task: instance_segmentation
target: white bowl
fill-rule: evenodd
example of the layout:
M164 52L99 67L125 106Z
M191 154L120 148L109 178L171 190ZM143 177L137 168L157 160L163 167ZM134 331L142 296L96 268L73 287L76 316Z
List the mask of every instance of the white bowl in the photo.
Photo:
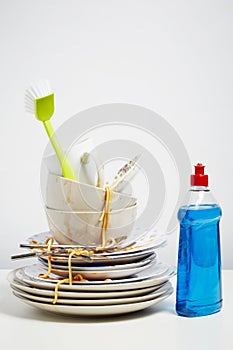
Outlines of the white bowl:
M103 209L105 200L105 190L102 188L96 187L88 184L82 183L59 176L52 174L48 174L46 190L45 206L51 208L62 211L100 211ZM137 199L129 195L124 194L116 192L113 192L111 203L112 210L116 210L129 207L135 205L137 201Z
M56 210L49 208L45 208L46 213L50 230L51 233L57 242L61 244L79 244L79 245L96 248L102 245L102 228L103 222L98 220L102 213L101 211L97 212L77 211L73 212ZM119 210L113 210L109 215L109 222L108 227L105 233L105 237L106 241L115 242L115 245L121 246L132 241L136 238L132 232L137 214L137 205Z

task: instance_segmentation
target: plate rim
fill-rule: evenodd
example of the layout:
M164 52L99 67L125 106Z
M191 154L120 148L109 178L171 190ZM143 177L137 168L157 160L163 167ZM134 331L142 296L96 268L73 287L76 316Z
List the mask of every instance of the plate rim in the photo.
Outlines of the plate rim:
M136 281L147 279L151 277L152 276L145 276L147 277L139 276L138 278L137 274L140 274L144 270L140 271L135 275L137 277L129 276L125 278L113 279L107 282L103 280L90 280L86 282L79 281L75 281L74 280L73 285L84 285L84 283L87 285L99 285L108 284L106 285L113 284L117 284L132 283ZM22 269L24 273L27 277L36 281L40 281L42 283L49 283L54 285L55 284L61 280L61 278L53 279L54 280L50 279L45 280L36 276L31 276L25 272L26 269L31 268L36 268L40 269L41 267L42 271L40 272L45 272L48 270L45 267L38 263L33 263L35 264L23 266ZM165 269L160 272L156 275L157 278L164 274L172 266L158 261L154 262L152 262L149 267L146 268L150 269L153 265L164 265Z
M113 256L122 255L126 255L132 252L143 252L153 250L155 250L164 245L167 241L165 234L158 233L158 237L156 238L154 238L154 244L152 244L148 247L145 247L145 249L140 248L132 250L122 251L124 250L114 252L106 253L101 253L96 256L109 256L109 255ZM48 233L51 231L42 231L44 232L37 233L28 237L26 240L28 242L31 240L35 239L37 236L44 235L44 240L49 237L53 237L51 233L48 237ZM135 244L138 242L140 242L144 236L137 240ZM146 228L147 234L152 234L153 231L149 231L148 232ZM78 245L74 245L74 247L78 247ZM134 228L135 231L138 228ZM56 242L55 240L55 244L57 244ZM159 240L158 241L158 242L155 241Z
M166 273L158 277L154 276L144 279L138 281L121 283L89 284L83 283L68 285L60 285L59 289L64 291L65 290L74 291L78 290L87 291L111 291L118 290L118 291L139 289L162 284L176 275L176 268L170 265ZM52 283L37 281L33 280L27 276L24 275L23 278L19 278L17 274L19 273L23 274L23 266L14 270L15 276L17 280L31 286L44 289L50 289L50 290L54 288L54 284Z
M109 315L130 313L136 311L142 310L159 303L166 299L172 295L173 291L167 294L160 297L149 300L136 303L131 303L119 305L104 305L90 306L88 307L83 305L79 306L75 305L68 305L48 304L30 301L25 298L21 297L17 297L18 299L27 304L41 310L50 312L55 314L60 313L58 314L77 316L98 316L96 315L102 316ZM46 306L44 308L40 306Z
M159 297L167 293L175 291L170 281L169 283L164 285L160 288L143 295L128 297L120 297L112 298L104 299L106 298L94 299L96 298L90 299L79 299L65 298L59 297L57 303L57 304L62 305L75 305L75 306L79 305L92 306L97 305L95 306L104 305L119 305L138 302L149 300ZM37 296L14 288L12 288L12 292L24 297L27 299L44 303L48 303L52 304L54 298L52 297ZM35 300L40 299L42 300ZM78 303L81 302L81 304Z
M65 297L70 298L69 294L72 294L72 297L79 295L79 298L85 298L88 294L89 298L92 294L92 298L102 297L103 298L109 298L109 296L115 298L117 298L122 295L130 296L131 295L144 295L140 293L144 293L159 289L167 283L170 281L165 281L164 283L153 286L129 290L106 291L84 291L76 290L72 291L68 290L59 290L58 292L58 296ZM9 277L8 282L12 285L13 285L17 288L22 290L26 289L26 292L37 295L44 295L53 296L54 294L54 289L46 289L27 285L19 281L14 279L14 277L10 276ZM46 294L50 292L50 295ZM140 294L137 293L139 292Z
M139 261L130 263L117 264L113 265L102 265L93 267L91 266L79 266L75 264L74 266L72 263L72 268L74 271L78 269L80 270L94 272L96 268L97 270L107 272L106 268L111 271L117 270L121 270L126 269L130 267L138 267L143 266L149 264L149 262L156 261L157 257L157 255L154 251L149 257L147 256L143 259ZM51 262L52 266L56 267L58 269L67 270L68 268L68 264L57 264L52 261ZM46 266L48 266L48 264L44 262L48 260L41 257L37 257L39 261ZM90 265L92 264L91 262ZM120 267L123 266L122 268Z

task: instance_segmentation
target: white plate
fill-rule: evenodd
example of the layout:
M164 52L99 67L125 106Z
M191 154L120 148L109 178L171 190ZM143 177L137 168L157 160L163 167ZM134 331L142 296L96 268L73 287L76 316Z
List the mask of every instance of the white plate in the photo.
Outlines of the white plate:
M134 246L129 249L123 250L125 249L116 250L118 251L113 251L108 253L106 252L95 254L94 257L101 257L106 256L106 257L110 255L112 256L132 254L130 253L135 252L147 252L152 251L166 244L166 239L164 235L159 234L155 232L147 232L149 233L142 237L142 238L135 242ZM32 240L36 241L40 244L44 244L45 240L50 237L52 237L51 232L47 231L30 236L27 240L28 242ZM135 231L139 230L143 230L140 228L135 227ZM58 243L54 242L54 246ZM147 231L146 228L145 231Z
M141 268L132 269L132 271L137 271L137 272L129 274L128 270L116 271L112 271L115 275L119 274L120 276L119 278L115 277L113 280L112 277L104 277L104 279L110 279L110 281L104 281L103 278L93 280L90 278L94 277L94 273L90 273L89 279L85 276L89 273L80 271L80 273L87 281L84 282L80 281L73 281L73 284L94 284L115 283L119 282L120 283L132 281L136 281L140 279L143 279L145 275L140 276L140 272L144 270L148 271L149 269L153 267L153 271L154 275L158 276L165 272L169 267L165 264L159 263L151 263L147 266L139 267ZM42 282L52 283L56 283L60 281L62 277L67 277L67 274L60 277L57 272L59 270L55 270L56 274L52 272L46 280L39 276L47 272L47 268L40 264L35 264L24 267L24 273L32 279ZM103 272L100 272L99 276L103 277ZM75 275L78 273L76 272L73 274ZM125 274L125 276L122 275Z
M154 291L166 285L169 282L166 282L160 285L132 290L118 291L97 292L93 291L89 292L76 291L72 292L58 290L58 298L85 299L101 299L118 298L144 295ZM15 279L15 271L11 271L8 276L8 280L11 286L25 292L35 295L49 297L54 297L54 290L36 288L22 283L16 280Z
M142 296L128 297L115 298L105 299L104 298L100 299L80 299L76 298L72 299L70 298L58 298L57 304L68 305L84 305L88 306L93 305L115 305L139 302L150 300L160 296L166 293L174 291L170 282L160 288L154 291ZM46 297L34 295L20 290L14 287L12 289L14 294L17 296L21 296L33 301L53 304L54 297Z
M144 252L142 251L134 252L126 254L111 255L103 256L92 256L92 260L88 261L87 261L80 257L72 257L72 266L91 266L92 264L97 266L108 265L126 264L128 263L139 262L143 259L148 258L153 254L155 254L153 250L148 250ZM52 256L51 259L52 262L58 265L58 264L63 266L68 265L68 256L64 256L60 255L62 256ZM42 256L39 258L45 262L47 262L47 258L46 256Z
M102 281L76 282L71 285L67 284L63 284L59 286L59 290L68 291L90 291L88 292L99 291L103 292L110 291L116 291L131 290L150 287L158 285L163 283L167 281L175 275L176 271L175 267L160 263L147 270L139 273L134 277L130 277L126 279L122 280L107 281ZM30 286L45 289L54 289L56 284L59 280L57 279L52 281L50 280L44 280L42 281L37 277L39 273L43 273L44 271L40 265L31 265L23 268L19 268L15 270L15 279L26 284ZM158 274L158 271L162 269L165 272ZM29 269L30 275L26 274L25 271Z
M121 269L135 268L143 266L150 263L150 262L155 261L156 255L154 252L149 258L145 258L138 262L128 263L128 264L108 265L103 265L99 266L94 264L96 263L92 263L88 266L81 266L73 265L73 262L72 265L72 269L73 271L77 271L79 272L80 270L85 271L104 271L108 270L109 271L113 271ZM68 270L68 264L60 264L54 263L52 260L52 267L56 269L56 268L62 270ZM39 261L40 261L46 266L48 266L48 262L40 258L39 257Z
M57 314L76 316L99 316L116 315L129 313L134 312L145 309L160 302L164 300L172 294L172 290L171 292L166 293L159 297L146 301L124 304L117 305L91 306L64 305L56 305L39 302L32 301L20 296L19 300L29 305L45 311L51 312Z
M79 269L80 270L73 270L72 268L72 275L73 277L78 274L81 274L83 278L88 280L89 281L93 280L96 281L108 279L118 279L127 278L140 272L150 267L151 266L151 262L150 262L145 265L139 267L124 269L112 270L91 270L91 271ZM69 277L69 273L68 269L66 270L52 268L51 271L53 274L64 277L65 278Z

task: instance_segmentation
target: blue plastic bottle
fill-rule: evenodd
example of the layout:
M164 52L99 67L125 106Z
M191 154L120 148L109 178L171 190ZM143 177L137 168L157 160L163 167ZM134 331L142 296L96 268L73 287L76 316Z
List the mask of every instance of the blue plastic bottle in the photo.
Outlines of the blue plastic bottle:
M222 305L221 276L221 258L220 241L219 222L222 214L221 209L216 203L210 192L208 185L208 175L204 175L204 166L198 163L195 167L195 174L191 176L191 187L185 205L181 207L178 213L178 219L180 223L180 231L178 257L176 300L176 311L178 315L189 317L194 317L203 316L215 313L221 310Z

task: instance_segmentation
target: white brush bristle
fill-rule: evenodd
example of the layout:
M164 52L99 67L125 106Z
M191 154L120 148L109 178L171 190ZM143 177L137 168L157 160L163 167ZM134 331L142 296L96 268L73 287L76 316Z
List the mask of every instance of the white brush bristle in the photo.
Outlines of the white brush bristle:
M25 107L26 111L30 113L34 113L34 101L36 98L40 98L48 95L52 93L52 90L50 86L49 81L45 80L41 80L33 84L26 90L25 95Z

